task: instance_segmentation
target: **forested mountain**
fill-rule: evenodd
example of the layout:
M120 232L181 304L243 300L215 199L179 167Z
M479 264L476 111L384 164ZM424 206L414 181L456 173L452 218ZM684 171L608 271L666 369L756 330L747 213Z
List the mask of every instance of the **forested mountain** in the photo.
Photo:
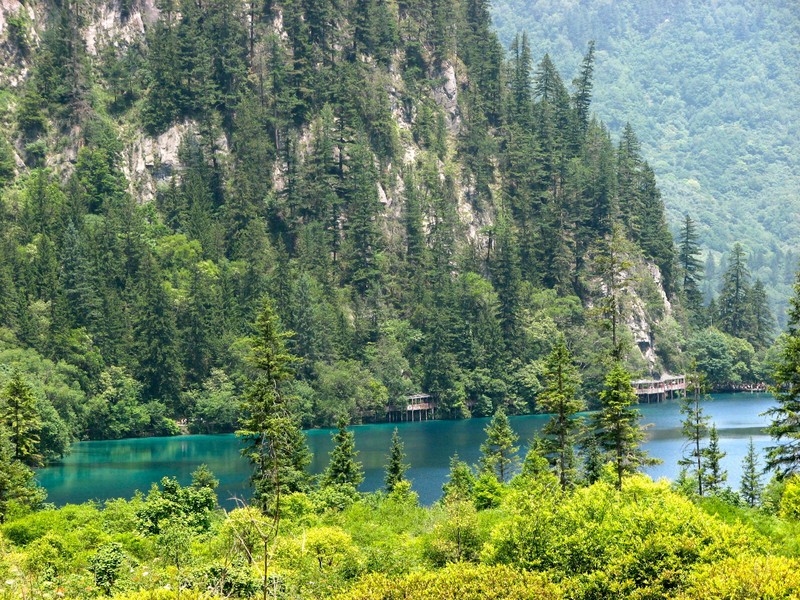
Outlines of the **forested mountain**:
M687 212L697 223L701 241L709 259L707 298L718 291L724 266L719 259L737 242L743 243L755 276L764 282L783 326L786 303L800 252L800 146L798 105L800 57L796 40L800 39L800 9L794 1L719 0L715 2L635 0L607 1L495 0L492 13L502 41L509 43L517 33L527 31L534 55L548 54L568 74L576 73L589 40L596 40L596 81L593 109L616 134L630 121L641 138L643 152L656 173L674 229Z
M615 136L592 115L594 55L587 52L570 87L548 56L535 58L524 36L504 50L491 28L488 3L475 0L392 4L380 0L247 3L237 0L100 3L83 1L3 5L2 204L0 208L0 357L3 385L21 371L37 400L44 457L57 456L76 438L110 438L174 432L182 419L196 432L236 428L242 385L253 374L245 360L256 317L268 297L299 361L290 385L295 415L306 427L381 418L410 393L431 393L443 418L536 410L545 358L562 332L583 371L583 394L593 403L612 357L623 358L635 373L653 375L685 368L687 347L719 385L766 378L761 366L772 326L763 296L753 295L744 259L730 301L709 312L692 300L699 282L693 232L677 254L665 217L661 194L631 125ZM757 337L745 326L759 313L765 328Z
M776 331L756 262L739 243L728 248L719 296L706 307L697 221L687 216L670 232L659 186L629 117L613 132L593 115L597 47L588 44L568 84L549 55L534 53L527 35L499 43L486 0L61 0L0 3L0 387L0 566L2 598L403 598L664 598L793 597L800 588L797 535L800 510L795 409L800 283L785 341L772 349ZM228 513L218 509L216 476L200 465L187 485L168 475L136 497L52 508L31 469L64 455L72 441L174 434L183 431L214 433L235 430L251 468L252 496ZM349 424L386 418L416 392L430 395L440 419L492 414L475 468L454 456L440 503L422 508L409 480L401 432L389 439L384 491L358 492L365 475ZM768 380L771 358L778 358L778 402L770 434L789 443L766 456L781 475L765 486L752 440L741 495L726 487L719 436L700 406L704 380L719 389ZM645 435L632 378L686 372L696 394L682 402L683 472L673 485L637 473L655 461L641 446ZM303 428L335 425L328 468L313 478ZM548 412L540 438L518 441L507 414Z

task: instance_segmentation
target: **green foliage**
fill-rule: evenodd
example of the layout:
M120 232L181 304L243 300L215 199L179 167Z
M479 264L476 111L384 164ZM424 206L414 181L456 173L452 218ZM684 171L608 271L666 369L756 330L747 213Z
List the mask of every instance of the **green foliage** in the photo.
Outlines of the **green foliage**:
M708 424L710 417L706 416L700 404L700 399L703 394L703 378L697 372L687 375L687 387L686 394L681 401L681 414L685 416L682 422L682 434L686 441L686 447L688 451L677 463L685 468L689 466L691 478L696 481L698 495L703 496L706 485L706 478L704 458L706 449L701 446L703 440L708 432Z
M745 556L731 558L705 566L691 576L687 591L677 597L683 600L697 599L712 600L727 598L738 598L743 600L770 599L788 599L796 596L800 590L800 578L797 573L800 565L797 560L774 556Z
M279 321L268 299L256 321L257 336L251 339L250 364L255 376L248 383L243 400L243 407L247 414L237 434L249 444L242 452L254 466L254 473L251 479L255 487L255 496L262 509L279 512L280 494L306 490L308 477L304 471L310 459L303 435L291 413L291 398L286 396L282 388L293 376L291 366L297 359L286 350L285 341L292 333L280 330Z
M612 132L618 135L630 120L642 141L642 150L657 174L674 230L688 212L696 222L702 249L717 258L737 241L746 241L758 264L751 264L754 276L764 281L780 315L792 281L783 277L787 269L792 273L796 270L798 232L796 223L787 223L785 208L797 211L794 177L785 173L786 162L777 148L791 147L796 137L782 123L797 123L796 107L782 100L797 94L790 76L798 67L797 56L785 57L795 26L794 13L786 2L765 7L757 3L726 0L714 6L684 3L673 5L623 1L609 5L601 0L579 3L509 0L493 2L493 17L502 41L509 46L518 32L527 32L532 55L538 59L546 53L567 73L581 73L587 40L596 40L592 110L601 115ZM719 272L708 272L704 290L716 290ZM766 67L775 76L765 83L758 74ZM739 167L744 164L754 166L745 172Z
M0 428L0 523L4 522L10 514L32 508L36 508L45 500L46 492L36 484L33 471L26 464L15 457L16 451L15 446L11 443L8 433L4 428Z
M485 429L487 437L480 449L482 454L480 460L481 472L495 477L498 482L505 483L510 476L519 460L516 454L520 447L514 445L519 438L513 431L503 408L497 409L492 419Z
M764 487L761 478L762 473L758 463L758 458L752 438L751 438L748 445L748 451L743 460L742 467L742 475L740 487L740 493L744 501L748 506L753 507L757 506L760 502L762 492Z
M779 513L784 519L800 520L800 483L796 477L793 477L787 481L780 502Z
M216 508L217 500L215 490L218 483L203 466L193 473L193 482L191 486L181 486L175 478L164 477L161 481L161 488L154 484L137 513L140 530L148 534L161 534L167 530L169 538L176 538L178 534L177 527L186 527L187 531L200 532L205 531L211 526L212 512ZM188 538L188 533L182 536Z
M120 544L113 542L100 547L90 560L90 570L94 575L95 585L106 594L109 594L119 578L124 556Z
M0 397L0 427L4 429L13 448L13 459L31 465L36 465L39 461L38 447L40 440L38 431L41 425L39 415L35 405L35 399L32 388L23 378L19 370L14 370L11 375Z
M334 448L331 452L329 465L322 475L320 482L321 486L348 486L356 490L364 478L362 464L356 461L358 453L355 449L355 439L353 431L347 431L347 421L341 417L338 424L338 431L332 434Z
M641 466L654 463L639 447L645 435L639 423L640 415L639 411L630 407L638 403L638 399L630 383L630 375L619 362L615 362L607 376L604 390L600 395L601 408L594 418L594 426L600 447L607 453L614 467L617 488L622 489L623 475L636 472Z
M553 600L563 597L559 587L543 574L519 571L511 567L501 566L471 565L467 563L452 565L440 571L411 574L399 579L392 579L380 574L367 576L358 585L348 592L339 596L338 600L386 600L399 597L412 597L419 600L459 599L470 600L484 599L489 600Z
M715 424L712 424L709 433L709 444L702 452L703 465L702 469L705 475L705 480L707 488L710 493L718 493L723 491L723 485L727 480L727 472L721 466L720 461L728 454L720 449L717 429Z
M397 485L401 482L405 480L404 475L410 466L404 463L405 456L403 443L396 428L395 427L392 436L390 449L388 457L388 462L386 466L385 487L387 493L392 493Z
M566 488L574 482L576 475L576 466L573 454L579 432L580 424L575 415L585 409L585 405L578 396L580 379L577 368L573 365L571 356L562 337L546 360L544 375L544 389L537 397L537 403L540 409L553 415L543 429L544 439L544 452L548 454L559 478L562 488Z
M790 318L788 335L782 340L781 354L775 368L775 387L773 391L778 405L766 413L772 418L768 431L775 440L785 442L768 449L767 460L767 467L776 470L781 477L800 472L800 422L798 418L800 406L800 272L794 287L795 294L791 300Z

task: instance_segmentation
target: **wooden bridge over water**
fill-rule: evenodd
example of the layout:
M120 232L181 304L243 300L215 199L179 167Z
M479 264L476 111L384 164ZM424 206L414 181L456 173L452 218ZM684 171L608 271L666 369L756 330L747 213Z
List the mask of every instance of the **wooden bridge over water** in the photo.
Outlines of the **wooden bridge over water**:
M681 396L685 395L687 386L685 375L676 375L672 376L665 376L657 380L636 380L631 382L634 389L641 402L659 402Z

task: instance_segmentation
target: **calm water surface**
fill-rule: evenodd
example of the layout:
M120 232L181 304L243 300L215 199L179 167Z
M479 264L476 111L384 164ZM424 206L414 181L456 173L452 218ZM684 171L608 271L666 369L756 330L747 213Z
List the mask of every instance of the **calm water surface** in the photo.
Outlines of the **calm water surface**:
M246 498L250 495L247 480L251 471L248 463L239 455L240 443L233 435L188 436L77 443L72 446L72 452L61 464L38 470L37 479L48 491L48 500L58 505L119 497L131 497L136 490L147 491L153 482L165 476L175 476L184 484L189 482L191 472L201 464L206 463L220 481L219 497L222 504L229 508L235 505L233 497ZM448 474L450 457L457 452L460 458L471 464L477 462L488 418L453 421L432 421L397 424L411 468L407 474L423 503L430 504L440 497L441 487ZM722 465L729 471L728 484L738 489L742 462L750 436L760 453L773 442L763 431L770 419L759 415L775 403L769 394L719 394L704 404L704 410L717 425L722 449L727 453ZM677 462L683 451L678 401L641 406L642 422L651 424L645 449L665 462L646 471L652 476L674 478L678 473ZM383 486L384 467L394 424L378 424L354 427L357 448L366 475L361 491L373 491ZM327 465L329 452L332 448L331 429L307 431L308 444L313 454L312 473L320 473ZM511 425L520 437L523 453L526 444L548 419L545 415L511 417Z

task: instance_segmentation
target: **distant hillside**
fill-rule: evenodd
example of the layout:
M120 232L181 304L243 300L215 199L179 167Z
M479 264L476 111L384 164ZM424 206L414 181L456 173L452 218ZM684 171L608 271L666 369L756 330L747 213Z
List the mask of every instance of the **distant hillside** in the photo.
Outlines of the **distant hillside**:
M734 242L741 241L749 251L752 274L764 280L778 306L789 294L790 275L796 270L800 237L800 112L796 100L800 93L800 49L800 4L790 0L720 0L712 3L683 0L582 0L494 0L494 20L504 44L509 44L517 32L528 31L535 61L547 51L569 81L575 75L589 40L596 40L596 80L592 109L616 133L629 121L642 139L643 152L656 172L674 229L686 211L700 222L701 243L716 257L727 252Z

